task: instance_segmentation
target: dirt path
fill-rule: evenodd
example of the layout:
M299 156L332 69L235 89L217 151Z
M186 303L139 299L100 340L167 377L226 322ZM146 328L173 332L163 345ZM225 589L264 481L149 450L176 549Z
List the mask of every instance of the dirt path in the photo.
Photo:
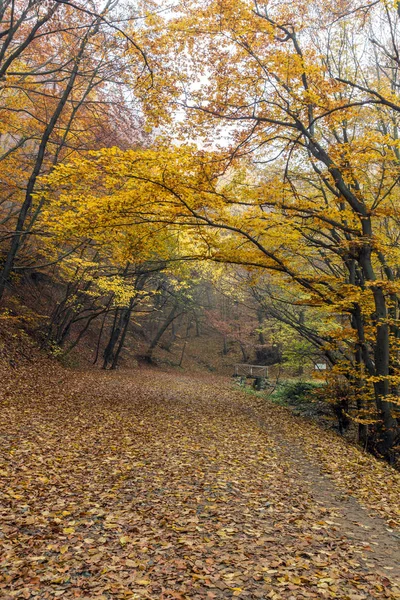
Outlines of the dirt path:
M365 551L360 553L359 559L367 570L371 568L384 577L390 575L400 582L400 532L391 530L385 521L377 515L372 515L352 496L344 493L343 489L338 488L321 470L321 463L316 455L314 460L310 460L305 452L300 439L290 440L278 432L274 434L275 428L271 427L271 418L267 421L261 417L253 410L246 409L247 414L274 440L279 454L287 463L292 477L296 477L308 488L310 496L322 509L329 508L336 514L334 526L338 536L357 541ZM272 419L276 419L276 415L272 415Z
M379 516L372 517L321 469L322 461L298 434L299 421L274 407L252 408L243 394L233 392L226 382L148 371L141 373L70 373L49 377L44 385L42 376L9 389L2 411L0 435L2 489L0 546L3 551L0 590L1 598L158 599L266 599L336 598L341 599L400 598L399 538ZM333 443L322 439L326 454L333 453ZM394 485L389 474L377 483Z

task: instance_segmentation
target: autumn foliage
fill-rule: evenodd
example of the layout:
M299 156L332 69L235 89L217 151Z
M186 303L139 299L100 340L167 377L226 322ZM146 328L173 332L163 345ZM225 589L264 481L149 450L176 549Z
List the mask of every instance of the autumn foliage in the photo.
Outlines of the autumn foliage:
M190 293L183 298L180 289L193 275L188 265L200 263L203 276L213 279L219 264L230 264L229 279L246 278L255 308L291 328L330 362L330 395L344 382L349 386L361 443L394 463L399 439L399 255L398 232L400 142L398 134L400 103L398 94L399 50L397 7L387 2L360 3L355 1L305 3L196 0L178 3L166 13L156 1L132 8L110 3L91 7L65 2L5 2L2 11L4 31L0 66L2 70L2 261L1 294L29 270L49 274L66 290L60 307L53 311L46 337L62 345L74 331L76 345L93 321L102 322L98 346L106 327L112 323L104 364L116 365L135 308L144 309L167 288L163 277L171 277L179 300L165 305L175 321L183 304L193 312Z

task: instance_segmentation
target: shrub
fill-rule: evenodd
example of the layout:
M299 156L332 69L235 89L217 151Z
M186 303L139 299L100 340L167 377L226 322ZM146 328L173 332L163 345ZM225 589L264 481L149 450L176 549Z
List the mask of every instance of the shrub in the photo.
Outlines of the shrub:
M300 404L312 400L312 397L321 386L319 383L308 382L304 381L294 381L292 382L286 382L280 385L274 396L281 401L291 404Z

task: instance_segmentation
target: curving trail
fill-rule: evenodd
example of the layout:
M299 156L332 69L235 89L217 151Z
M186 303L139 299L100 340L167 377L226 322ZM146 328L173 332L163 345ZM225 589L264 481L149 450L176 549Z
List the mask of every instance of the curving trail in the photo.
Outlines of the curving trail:
M400 598L400 530L395 529L399 519L400 475L340 440L273 405L258 405L223 378L190 377L152 370L110 373L58 371L44 373L39 371L14 378L3 391L0 437L1 464L0 541L1 554L0 598L113 600L118 599L289 599L316 598L361 599Z

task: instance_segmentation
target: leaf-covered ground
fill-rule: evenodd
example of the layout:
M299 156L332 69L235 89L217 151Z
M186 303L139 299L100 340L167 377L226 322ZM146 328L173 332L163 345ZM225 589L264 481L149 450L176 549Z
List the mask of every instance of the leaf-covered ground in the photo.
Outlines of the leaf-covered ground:
M273 405L251 406L254 399L233 388L227 379L192 377L149 370L113 373L63 371L55 368L47 373L44 362L41 369L17 373L3 389L0 437L1 463L1 546L0 598L158 599L267 599L336 598L341 599L400 598L399 535L395 528L399 517L400 475L339 439Z

